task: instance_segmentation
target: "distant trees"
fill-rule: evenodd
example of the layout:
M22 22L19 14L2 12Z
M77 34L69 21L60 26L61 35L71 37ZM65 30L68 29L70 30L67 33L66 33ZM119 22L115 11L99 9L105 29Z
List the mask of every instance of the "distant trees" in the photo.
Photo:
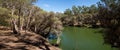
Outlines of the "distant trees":
M103 35L104 35L105 44L106 43L111 44L112 47L120 48L120 0L101 0L98 4L99 9L99 13L98 18L103 28L104 26L105 30L105 31Z
M97 16L98 12L98 8L94 5L89 6L91 7L83 6L72 6L72 9L66 9L64 12L64 17L62 18L61 19L64 25L77 26L86 26L91 25L91 26L95 25L96 25L97 22L95 22L96 19L93 17ZM94 22L95 24L92 23ZM90 26L89 26L89 27L90 27Z

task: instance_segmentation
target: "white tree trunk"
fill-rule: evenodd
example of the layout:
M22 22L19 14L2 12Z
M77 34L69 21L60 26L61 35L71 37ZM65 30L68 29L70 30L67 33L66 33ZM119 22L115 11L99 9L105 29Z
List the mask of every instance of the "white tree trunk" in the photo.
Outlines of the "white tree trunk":
M12 21L13 27L12 25L13 29L13 33L16 34L18 33L18 29L16 23L15 19L14 21L13 19Z
M56 44L59 45L61 41L61 37L60 39L61 33L58 33L57 35L57 39Z
M61 39L62 38L58 37L56 43L58 46L60 43Z

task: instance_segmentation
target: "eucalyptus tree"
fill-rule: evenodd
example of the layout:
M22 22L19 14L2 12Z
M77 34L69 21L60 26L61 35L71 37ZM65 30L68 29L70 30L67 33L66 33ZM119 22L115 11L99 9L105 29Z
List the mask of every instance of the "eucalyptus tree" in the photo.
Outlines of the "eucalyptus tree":
M73 26L78 25L78 19L79 21L78 17L79 19L80 9L79 8L81 7L73 6L72 5L72 10L73 16L72 20Z
M90 6L89 13L94 14L98 13L98 9L95 4L94 4Z
M76 15L78 18L79 12L80 12L78 7L74 6L72 6L72 11L75 17Z
M52 17L48 20L51 20L49 22L50 26L48 34L49 33L50 36L50 33L55 34L57 38L56 44L60 45L58 44L60 44L60 39L61 41L60 37L62 33L63 27L62 26L62 22L56 17L54 13L50 12L50 17Z
M37 0L0 0L0 6L8 9L11 11L11 16L15 18L11 18L14 19L19 22L17 22L18 30L21 30L19 29L23 26L20 26L24 23L21 23L21 18L22 18L24 17L21 17L25 15L24 11L25 13L25 9L26 10L30 7L28 6L32 6L32 4ZM17 20L15 19L18 18ZM14 27L14 26L13 25L13 27ZM14 31L14 30L13 29L13 31Z
M52 34L56 35L57 39L56 45L57 44L61 43L60 42L60 37L62 32L61 32L63 28L62 26L62 22L60 21L58 17L56 17L54 12L46 12L42 10L38 9L39 10L35 9L38 10L34 12L35 16L34 14L32 18L31 16L29 27L30 31L32 31L36 33L41 35L47 39L48 39L51 34Z
M82 12L81 13L85 14L89 12L89 7L85 6L82 6Z
M71 9L67 9L64 11L64 15L61 19L61 21L62 21L64 25L71 25L70 22L72 18L73 14Z
M60 36L62 32L61 32L63 28L62 26L62 22L60 20L58 16L63 16L63 14L61 13L55 14L57 13L51 12L47 12L38 7L32 4L38 0L0 0L0 11L3 13L0 13L0 19L4 19L2 20L0 20L0 21L4 21L3 22L0 22L0 24L1 26L1 23L4 24L4 23L9 16L11 17L11 21L13 22L10 22L14 25L12 25L13 29L12 27L14 33L17 34L19 34L22 29L34 32L42 36L47 39L48 39L51 33L55 35L56 35L57 39L57 42L55 43L59 44L60 42ZM5 20L3 17L1 16L5 16ZM5 25L7 24L5 22Z
M120 48L120 33L119 35L120 31L119 32L120 28L120 0L100 0L102 1L98 3L99 9L99 15L98 19L99 19L102 25L106 30L104 34L103 33L104 37L105 43L110 44L111 44L112 47L115 47Z
M94 21L96 21L95 17L96 17L98 13L98 9L96 5L94 4L89 7L87 6L72 6L72 8L71 9L67 9L64 11L64 15L62 19L65 19L61 21L67 21L62 23L64 24L66 25L79 26L90 25L96 25L97 22ZM65 23L66 23L67 24L65 24ZM95 24L93 24L93 23L94 23Z

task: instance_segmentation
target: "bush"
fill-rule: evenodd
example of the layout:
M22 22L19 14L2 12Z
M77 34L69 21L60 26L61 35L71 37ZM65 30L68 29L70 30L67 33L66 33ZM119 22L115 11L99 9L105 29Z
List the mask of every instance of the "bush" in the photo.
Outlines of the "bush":
M9 26L9 22L8 22L10 17L9 14L9 10L5 8L1 8L0 6L0 25L5 26Z

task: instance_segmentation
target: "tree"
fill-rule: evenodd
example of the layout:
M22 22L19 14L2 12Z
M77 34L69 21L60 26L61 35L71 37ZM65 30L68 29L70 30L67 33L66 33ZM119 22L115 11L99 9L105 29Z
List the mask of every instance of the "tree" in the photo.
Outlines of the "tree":
M119 36L120 31L119 33L120 27L120 16L119 18L120 14L120 5L119 7L120 3L119 4L120 0L100 0L102 1L98 3L99 9L99 14L98 18L100 21L102 25L102 27L104 27L106 31L105 32L103 35L104 35L104 37L105 43L110 44L111 44L112 47L120 48L120 38L119 40L120 34Z
M64 15L61 13L57 13L59 14L52 12L47 12L38 7L33 4L34 3L38 0L0 0L0 9L1 13L0 14L0 18L1 20L0 25L8 25L8 24L7 22L11 21L13 32L14 33L19 35L20 31L21 32L20 30L30 31L35 32L35 33L40 35L47 39L48 39L51 33L55 35L56 35L57 39L57 42L55 43L59 44L60 42L60 37L62 29L62 23L59 18L59 16L60 16ZM5 20L9 20L8 19L10 18L10 20L8 21Z
M16 21L18 21L14 23L17 23L18 29L18 33L22 28L23 22L21 22L21 18L25 19L22 17L26 15L25 10L28 10L29 8L32 4L33 3L37 0L3 0L5 1L1 0L0 0L1 4L0 3L1 7L3 7L9 9L11 11L11 15L12 17L17 17L14 19L18 18ZM13 19L15 18L11 18ZM17 30L16 28L15 30ZM15 12L16 12L16 13L15 14ZM15 26L15 25L14 24L14 26ZM13 31L14 31L14 30L13 29Z
M96 26L97 21L96 23L96 17L98 13L98 9L96 5L94 4L89 7L87 6L72 6L72 8L71 9L67 9L64 11L64 15L61 19L61 20L63 23L63 25L76 26L81 26L88 25L86 26L90 25L92 27Z
M94 14L95 12L95 15L98 11L98 9L95 4L91 5L90 8L89 13Z
M64 12L64 14L62 18L61 19L61 20L64 26L65 25L71 25L70 22L72 18L73 15L72 10L68 9L67 8Z

